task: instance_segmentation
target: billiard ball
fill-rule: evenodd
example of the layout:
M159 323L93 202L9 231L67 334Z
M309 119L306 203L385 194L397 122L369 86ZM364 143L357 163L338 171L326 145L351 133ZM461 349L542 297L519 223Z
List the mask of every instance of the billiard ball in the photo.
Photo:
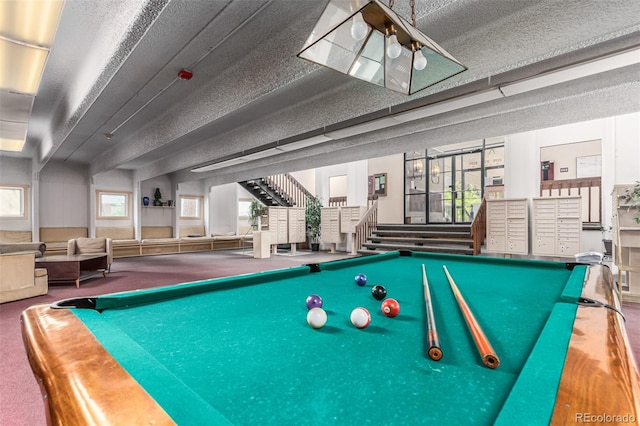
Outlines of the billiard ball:
M373 285L371 292L372 292L372 296L377 300L382 300L386 297L387 293L386 288L380 285L375 285L374 287Z
M366 328L370 324L371 318L370 314L368 310L362 307L359 307L354 309L351 313L350 318L351 321L354 326L360 329Z
M322 299L319 295L315 294L312 294L307 297L306 301L306 305L307 309L318 308L322 308L323 304L323 300Z
M388 299L387 299L382 302L381 309L384 315L388 317L394 317L398 315L400 311L400 306L396 299L390 298Z
M366 275L362 273L358 273L355 277L355 283L360 286L362 286L366 285L367 279Z
M315 329L322 328L326 324L327 320L327 314L323 309L319 307L315 307L310 309L307 314L307 321L310 326Z

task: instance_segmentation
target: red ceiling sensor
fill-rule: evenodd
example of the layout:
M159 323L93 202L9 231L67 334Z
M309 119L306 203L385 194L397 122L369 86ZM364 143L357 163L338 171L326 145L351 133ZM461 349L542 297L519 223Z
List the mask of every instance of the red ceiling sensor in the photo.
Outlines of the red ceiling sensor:
M193 77L193 73L185 69L183 69L179 71L178 76L181 79L185 80L189 80Z

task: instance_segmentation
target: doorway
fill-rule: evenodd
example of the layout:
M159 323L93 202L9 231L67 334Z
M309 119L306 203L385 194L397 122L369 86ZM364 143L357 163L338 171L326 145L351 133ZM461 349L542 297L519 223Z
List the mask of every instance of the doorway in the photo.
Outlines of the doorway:
M405 224L468 224L472 223L481 205L486 186L502 186L504 178L504 138L493 138L447 145L425 149L424 151L405 152Z
M429 158L430 179L429 184L429 206L428 223L433 224L443 223L450 224L468 224L472 222L479 207L482 199L483 175L482 171L483 157L483 151L479 149L474 151L440 156Z

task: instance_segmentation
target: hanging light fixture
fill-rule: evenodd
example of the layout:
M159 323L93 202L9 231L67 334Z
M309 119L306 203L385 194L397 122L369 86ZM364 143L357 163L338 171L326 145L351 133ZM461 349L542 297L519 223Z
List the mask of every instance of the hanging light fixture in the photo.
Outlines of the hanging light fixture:
M374 84L408 95L415 93L468 69L432 40L415 28L415 0L410 0L413 25L392 11L393 0L387 6L379 0L330 0L298 56L299 57Z

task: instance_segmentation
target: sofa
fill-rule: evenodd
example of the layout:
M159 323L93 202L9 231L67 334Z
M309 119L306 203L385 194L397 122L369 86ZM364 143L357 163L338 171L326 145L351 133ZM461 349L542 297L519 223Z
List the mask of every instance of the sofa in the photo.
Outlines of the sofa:
M24 242L20 243L0 243L0 254L5 254L17 252L29 252L33 253L36 258L43 257L46 250L46 244L39 242Z
M35 255L33 251L25 252L15 251L0 254L0 296L0 303L4 303L47 294L48 290L48 277L46 268L36 268Z
M86 254L107 254L107 269L110 273L110 268L113 261L113 249L112 240L109 238L86 238L82 237L80 238L72 239L67 242L67 255Z

